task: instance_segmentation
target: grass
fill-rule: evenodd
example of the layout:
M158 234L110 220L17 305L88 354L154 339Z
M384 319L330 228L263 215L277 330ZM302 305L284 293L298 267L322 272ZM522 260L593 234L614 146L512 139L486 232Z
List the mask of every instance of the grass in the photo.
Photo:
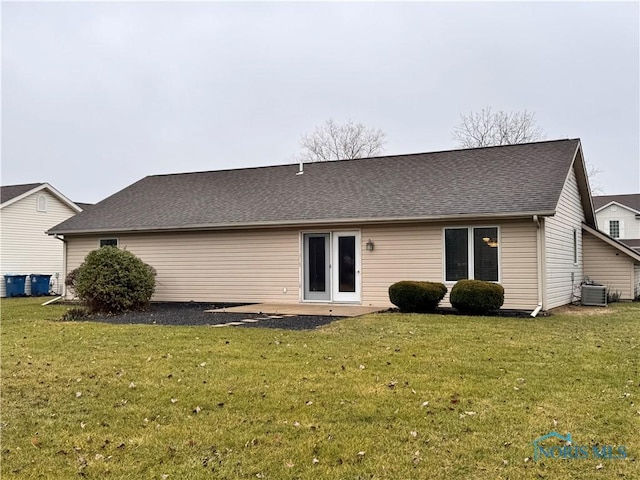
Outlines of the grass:
M9 299L2 302L1 478L236 479L429 479L632 478L640 477L640 403L640 304L614 304L601 315L566 314L534 319L398 314L382 314L341 320L313 332L264 329L119 325L59 321L68 306L40 306L40 299ZM571 433L575 445L625 445L627 459L533 460L533 440L551 431Z

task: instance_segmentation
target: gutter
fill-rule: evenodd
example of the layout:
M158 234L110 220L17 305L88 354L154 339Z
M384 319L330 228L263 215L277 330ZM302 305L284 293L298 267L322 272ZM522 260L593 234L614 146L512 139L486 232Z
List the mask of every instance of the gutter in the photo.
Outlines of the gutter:
M535 213L532 218L537 228L536 235L537 261L538 292L538 303L535 309L530 313L531 317L535 318L543 308L543 292L544 284L543 280L544 272L544 263L543 259L544 255L543 246L543 225L541 220Z
M53 229L45 232L49 235L83 235L106 234L144 233L221 230L251 229L260 228L290 228L312 226L367 224L388 224L434 222L450 222L492 219L528 219L532 216L536 217L552 216L556 214L555 210L536 212L518 212L498 214L494 213L472 214L439 215L420 217L409 217L353 218L286 221L277 220L265 222L202 224L179 226L123 227L70 230L57 230Z

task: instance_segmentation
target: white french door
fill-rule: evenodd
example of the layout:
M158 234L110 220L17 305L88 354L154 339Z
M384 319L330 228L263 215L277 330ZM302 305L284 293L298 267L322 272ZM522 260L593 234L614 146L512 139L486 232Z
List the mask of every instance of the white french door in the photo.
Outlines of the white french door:
M360 302L360 237L359 232L330 232L308 233L303 234L303 300L310 301L339 302Z

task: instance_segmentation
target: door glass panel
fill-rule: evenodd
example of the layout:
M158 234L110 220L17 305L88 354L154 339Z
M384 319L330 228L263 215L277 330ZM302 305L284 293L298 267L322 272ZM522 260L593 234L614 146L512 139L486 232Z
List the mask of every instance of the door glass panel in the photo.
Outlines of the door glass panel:
M340 236L338 240L339 280L339 292L356 292L356 266L355 262L356 256L355 236Z
M325 252L325 237L310 237L308 239L308 253L309 257L308 261L309 277L309 292L326 292L326 282L325 267L326 263Z

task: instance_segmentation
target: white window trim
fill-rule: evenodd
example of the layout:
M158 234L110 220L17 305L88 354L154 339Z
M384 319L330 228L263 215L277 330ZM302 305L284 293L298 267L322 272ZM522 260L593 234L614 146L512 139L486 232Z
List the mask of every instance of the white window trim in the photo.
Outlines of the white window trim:
M578 230L574 227L573 234L573 265L576 266L579 264L579 245Z
M101 242L103 241L114 240L116 241L116 248L119 248L120 244L119 243L119 238L115 237L103 237L105 238L100 238L98 241L98 248L102 248Z
M468 229L468 272L467 279L474 279L475 275L474 268L473 235L473 230L481 228L493 228L497 229L498 247L497 255L498 277L497 281L491 281L498 284L502 283L501 268L501 251L502 247L501 230L500 226L496 225L464 225L454 226L447 226L442 228L442 268L443 282L446 285L454 285L459 280L447 280L446 275L446 235L445 233L447 229Z

